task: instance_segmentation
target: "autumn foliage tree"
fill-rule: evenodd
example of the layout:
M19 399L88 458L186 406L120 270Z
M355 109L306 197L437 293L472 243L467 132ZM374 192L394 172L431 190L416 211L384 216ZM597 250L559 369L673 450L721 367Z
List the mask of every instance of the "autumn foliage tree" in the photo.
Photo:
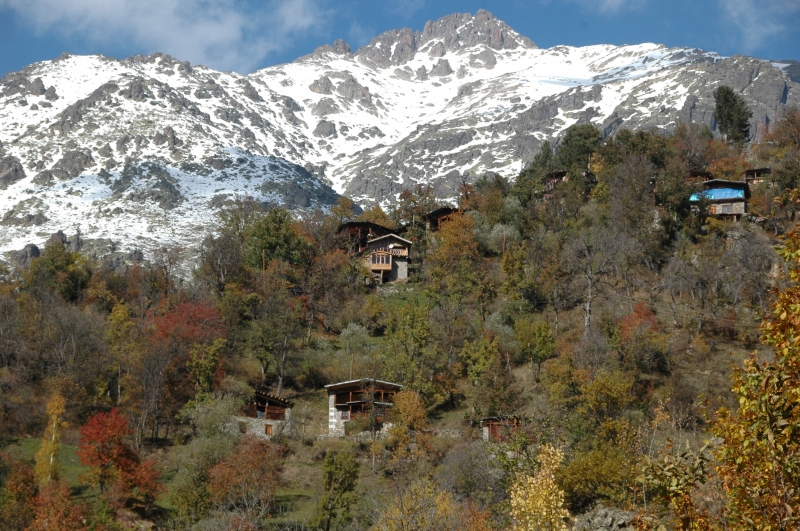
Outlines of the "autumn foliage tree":
M36 479L40 487L44 487L51 481L59 479L60 469L59 455L61 431L63 426L62 417L64 413L66 404L64 398L59 394L55 394L47 404L48 422L39 452L37 452L35 460L36 461L35 472Z
M558 449L549 445L545 445L539 454L540 468L534 475L520 474L515 480L510 490L511 502L511 514L514 531L566 531L567 527L566 522L570 514L564 507L564 492L556 485L555 474L563 458L563 453Z
M87 522L86 514L81 507L74 502L71 497L71 489L65 481L52 482L35 497L35 517L27 531L88 531L90 528Z
M800 348L798 344L800 325L800 232L795 230L787 234L784 248L779 251L788 265L789 286L778 292L771 312L762 324L763 341L775 349L775 358L764 362L754 352L741 366L734 369L732 390L738 398L738 408L735 412L724 408L719 411L712 431L725 442L716 451L717 469L727 490L729 517L735 529L788 530L800 526L800 405Z
M123 495L137 494L148 509L162 489L159 483L160 474L152 461L141 462L139 456L125 440L132 434L129 420L118 412L116 408L107 413L99 413L93 416L80 429L81 438L79 443L78 456L82 465L90 467L88 478L91 483L100 487L101 493L113 484Z
M34 501L36 490L33 471L27 463L20 459L7 454L0 456L0 529L11 531L21 531L27 527L33 517Z
M221 509L234 510L241 513L251 522L255 523L272 511L277 487L280 485L280 477L285 449L279 445L251 435L242 439L229 456L209 469L210 482L208 488L213 503Z

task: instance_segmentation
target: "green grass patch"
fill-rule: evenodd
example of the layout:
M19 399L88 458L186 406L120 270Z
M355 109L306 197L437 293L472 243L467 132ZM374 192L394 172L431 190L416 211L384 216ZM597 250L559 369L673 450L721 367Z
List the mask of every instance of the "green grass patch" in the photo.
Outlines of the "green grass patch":
M81 481L82 477L89 471L89 467L81 465L77 453L77 447L68 445L61 444L59 451L59 459L61 466L61 478L67 481L74 493L78 498L88 498L95 497L99 491L95 488L89 487ZM41 445L41 440L36 438L19 438L11 440L9 446L12 445L18 447L23 458L32 462Z

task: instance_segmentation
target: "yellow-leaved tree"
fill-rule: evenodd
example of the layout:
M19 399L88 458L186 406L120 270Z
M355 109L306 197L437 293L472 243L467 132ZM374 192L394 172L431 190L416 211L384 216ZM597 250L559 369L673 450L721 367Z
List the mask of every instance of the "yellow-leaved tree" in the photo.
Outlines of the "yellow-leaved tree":
M47 405L48 422L39 452L35 456L35 466L34 473L36 481L42 488L46 487L51 481L59 479L60 469L59 455L61 432L64 425L62 419L66 405L65 399L57 392L50 400Z
M458 505L449 493L440 489L430 479L425 478L410 482L398 481L393 484L391 497L384 511L376 520L370 531L454 531L465 528L461 526Z
M511 515L513 522L513 531L566 531L569 513L564 507L564 493L556 484L555 473L563 459L563 452L552 445L544 445L541 450L538 459L541 466L535 475L519 474L510 488Z
M671 508L675 529L686 531L785 531L800 529L800 231L794 230L786 235L783 248L778 251L788 267L788 282L783 289L776 289L772 309L762 322L762 341L774 348L774 357L766 361L753 351L741 366L734 367L731 386L739 404L734 411L724 407L717 411L712 427L713 434L717 437L698 452L688 450L675 457L667 450L662 462L649 461L642 479L654 491L658 499ZM653 515L642 515L640 529L662 529ZM725 497L717 506L709 502L709 492ZM701 489L702 484L710 484L712 488Z
M726 489L728 516L732 529L757 529L763 531L786 531L800 528L800 232L795 230L786 235L785 245L779 252L788 265L789 286L777 292L771 314L765 317L762 327L762 340L774 348L776 356L770 361L763 361L754 353L739 367L734 368L732 391L738 396L738 409L734 412L723 408L717 412L718 418L714 425L714 433L723 440L716 453L716 469Z

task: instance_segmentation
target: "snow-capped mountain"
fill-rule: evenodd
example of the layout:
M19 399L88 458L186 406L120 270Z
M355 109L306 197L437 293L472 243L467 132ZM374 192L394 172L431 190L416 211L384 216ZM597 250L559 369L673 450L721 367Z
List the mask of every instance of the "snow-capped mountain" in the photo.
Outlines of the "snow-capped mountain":
M343 41L321 47L312 54L244 76L188 64L162 54L118 60L102 56L64 56L29 66L0 80L0 253L43 241L57 229L118 243L123 249L196 244L212 222L215 210L237 195L302 210L327 207L342 193L365 205L390 202L404 189L421 182L434 184L442 198L451 197L462 179L472 180L491 170L512 177L534 157L544 139L555 143L572 123L592 123L607 135L621 128L671 128L680 120L706 123L713 128L713 92L720 83L744 95L754 114L753 131L756 135L788 105L800 103L800 85L792 79L794 66L746 57L723 58L708 51L650 45L540 48L484 10L475 15L455 14L427 24L420 33L407 29L386 32L354 53Z

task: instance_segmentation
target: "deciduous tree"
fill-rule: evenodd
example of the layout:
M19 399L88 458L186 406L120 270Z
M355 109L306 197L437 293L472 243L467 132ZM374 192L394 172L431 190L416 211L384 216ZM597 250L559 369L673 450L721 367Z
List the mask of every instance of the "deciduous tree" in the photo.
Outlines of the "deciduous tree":
M557 485L555 479L555 473L563 458L563 453L558 449L550 445L544 445L540 451L539 456L540 468L533 476L525 474L519 474L512 485L510 492L511 513L514 531L566 531L569 513L564 507L564 494Z
M58 392L48 401L47 408L48 420L41 446L35 457L35 474L37 482L42 489L52 481L58 481L60 477L60 463L59 456L61 432L64 424L62 418L65 411L66 401Z

